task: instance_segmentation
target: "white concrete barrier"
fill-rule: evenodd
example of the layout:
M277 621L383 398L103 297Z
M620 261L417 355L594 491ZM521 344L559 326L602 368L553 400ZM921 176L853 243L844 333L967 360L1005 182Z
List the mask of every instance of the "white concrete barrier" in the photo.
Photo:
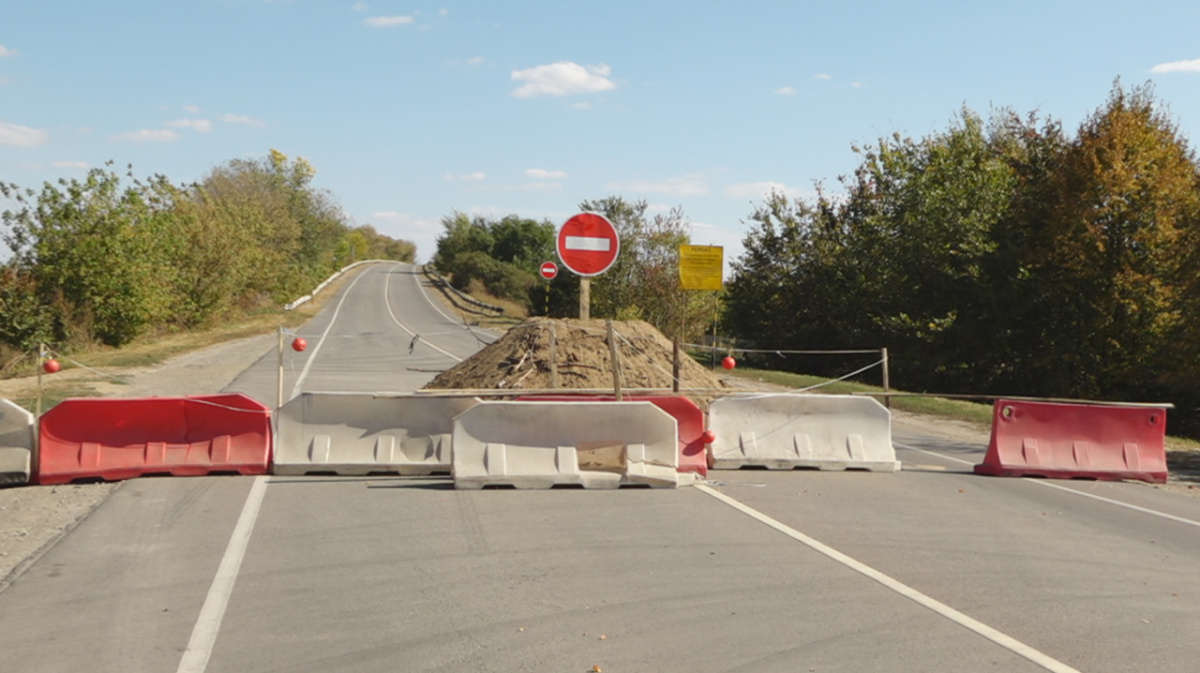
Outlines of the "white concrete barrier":
M272 473L279 475L320 474L359 475L380 474L423 475L451 472L451 435L454 417L478 403L476 398L451 398L373 395L368 393L317 393L307 392L287 402L276 414L277 427Z
M824 470L844 470L853 469L890 472L900 469L891 440L891 413L875 400L867 397L835 395L779 394L726 396L714 401L709 408L709 427L716 436L710 447L711 464L714 469L735 469L750 466L778 469L813 468Z
M481 402L455 419L453 435L453 477L457 489L478 489L487 486L509 486L521 489L543 489L558 485L579 485L585 488L611 488L637 484L668 488L692 484L694 473L677 474L678 444L675 418L648 402L587 402L523 401L519 402Z
M0 399L0 486L28 484L31 478L32 459L34 444L34 415L8 399Z

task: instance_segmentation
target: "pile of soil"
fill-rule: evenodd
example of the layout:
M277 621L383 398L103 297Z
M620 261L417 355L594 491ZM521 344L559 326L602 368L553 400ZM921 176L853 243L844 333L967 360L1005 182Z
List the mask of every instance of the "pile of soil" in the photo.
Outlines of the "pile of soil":
M613 389L613 362L607 337L607 323L603 320L558 320L534 317L508 331L502 338L434 379L424 388L470 390L493 389L531 390L564 389ZM648 389L671 390L673 383L673 343L645 321L613 321L622 389L632 392ZM680 390L686 393L688 389L710 391L726 387L718 376L684 354L680 358ZM550 353L553 338L557 365L557 386L552 385Z

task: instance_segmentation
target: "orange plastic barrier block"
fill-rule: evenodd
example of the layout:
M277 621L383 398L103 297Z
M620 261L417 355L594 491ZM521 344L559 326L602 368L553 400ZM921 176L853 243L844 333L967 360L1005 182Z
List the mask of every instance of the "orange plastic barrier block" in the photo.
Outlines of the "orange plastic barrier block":
M237 394L173 398L103 399L67 399L41 417L39 459L36 468L36 484L58 484L84 480L114 481L149 475L200 476L216 473L267 474L271 453L271 410L248 396Z
M1036 476L1061 479L1138 480L1154 483L1166 483L1168 476L1164 444L1166 420L1165 408L1051 403L1004 400L995 401L990 444L983 463L974 467L976 474L996 476Z
M632 402L643 401L650 402L675 418L677 423L679 448L677 472L685 473L689 472L707 476L708 467L704 441L702 437L704 432L704 415L701 409L688 398L681 396L624 396L622 400ZM531 395L518 397L517 401L615 401L615 396L561 394L563 395Z

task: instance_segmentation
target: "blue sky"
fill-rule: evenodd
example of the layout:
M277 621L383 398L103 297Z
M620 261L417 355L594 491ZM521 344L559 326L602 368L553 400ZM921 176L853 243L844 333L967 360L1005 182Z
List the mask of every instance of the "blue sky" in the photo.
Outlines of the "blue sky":
M769 189L811 195L814 180L832 186L859 163L851 148L897 132L916 137L945 129L964 105L986 116L994 105L1059 118L1070 131L1103 104L1116 77L1129 87L1149 81L1193 146L1200 130L1200 2L1190 1L827 2L769 1L438 2L291 0L0 0L0 180L32 187L112 161L142 177L160 173L179 183L195 181L231 158L264 156L272 147L317 167L316 186L332 191L353 221L417 243L422 261L432 253L442 217L455 211L499 217L511 214L561 223L576 212L579 201L615 195L648 201L654 211L680 206L693 223L693 243L726 246L726 260L736 256L752 210Z

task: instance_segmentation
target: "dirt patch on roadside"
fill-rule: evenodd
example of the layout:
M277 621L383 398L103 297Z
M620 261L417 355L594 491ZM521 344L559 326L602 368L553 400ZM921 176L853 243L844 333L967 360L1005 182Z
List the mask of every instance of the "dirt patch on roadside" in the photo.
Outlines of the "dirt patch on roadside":
M614 362L605 320L561 320L534 318L512 328L501 338L473 356L439 375L425 389L496 390L536 390L561 389L614 390ZM673 383L673 344L654 327L644 321L612 321L622 390L671 390ZM689 357L680 358L680 387L685 394L688 390L699 391L697 397L711 396L713 392L727 387L720 378Z

